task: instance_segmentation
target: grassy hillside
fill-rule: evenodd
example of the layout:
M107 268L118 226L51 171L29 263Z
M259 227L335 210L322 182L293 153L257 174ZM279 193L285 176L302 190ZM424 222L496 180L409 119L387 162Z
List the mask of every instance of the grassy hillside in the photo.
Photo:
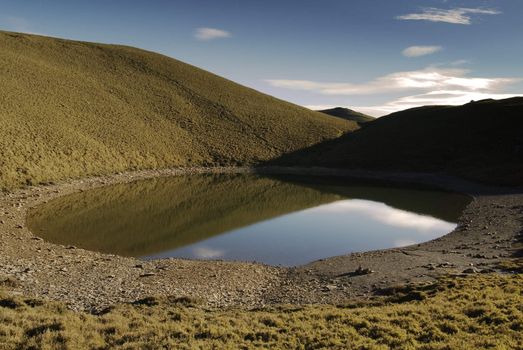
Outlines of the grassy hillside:
M130 47L79 42L17 33L0 32L0 166L0 188L72 177L134 169L192 165L253 164L338 136L357 127L354 123L332 118L254 91L197 68L165 56Z
M317 111L319 112L347 120L356 122L361 125L371 121L375 120L375 118L353 110L347 108L339 107L334 108L322 110Z
M387 291L392 295L385 300L374 300L368 303L339 306L293 306L248 310L235 309L213 310L185 298L148 298L131 305L116 305L99 316L69 311L61 304L28 298L0 295L0 342L7 349L149 349L164 348L189 349L439 349L521 349L523 345L522 331L523 313L521 298L523 281L521 275L479 274L468 278L442 280L438 283L416 287L400 287Z
M427 106L394 113L378 119L353 133L345 135L335 140L282 157L278 162L287 164L318 165L333 167L359 167L390 170L425 171L444 172L476 180L497 183L523 185L523 97L500 100L484 100L466 104L462 106Z

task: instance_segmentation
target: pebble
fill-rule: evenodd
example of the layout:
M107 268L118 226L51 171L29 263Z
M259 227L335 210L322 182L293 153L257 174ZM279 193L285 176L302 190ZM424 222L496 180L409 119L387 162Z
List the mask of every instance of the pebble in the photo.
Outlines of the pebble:
M139 276L141 277L147 277L156 275L156 273L152 272L146 272L148 273L144 273Z
M464 270L463 269L463 273L468 274L473 274L478 272L479 271L474 268L469 268Z
M329 284L329 285L324 286L323 291L332 291L337 289L337 287L338 286L334 285Z

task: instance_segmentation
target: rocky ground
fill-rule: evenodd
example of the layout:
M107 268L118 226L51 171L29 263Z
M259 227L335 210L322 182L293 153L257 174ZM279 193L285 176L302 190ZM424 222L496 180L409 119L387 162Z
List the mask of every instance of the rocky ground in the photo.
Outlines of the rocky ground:
M134 172L27 188L0 194L0 285L13 293L64 301L74 310L97 311L117 302L128 302L152 295L187 296L200 299L213 307L234 306L255 307L270 304L293 303L338 303L346 300L371 296L388 287L413 282L428 282L444 274L465 274L497 271L499 262L520 254L523 231L523 190L487 187L443 176L412 174L387 174L346 170L265 168L256 171L270 173L283 172L337 175L412 183L421 183L466 193L474 198L462 214L456 230L436 240L408 247L352 254L324 259L307 265L293 268L274 267L253 263L172 259L146 261L92 252L74 247L51 244L33 235L25 226L25 217L28 209L60 196L101 186L153 177L208 172L250 172L247 168L200 168Z

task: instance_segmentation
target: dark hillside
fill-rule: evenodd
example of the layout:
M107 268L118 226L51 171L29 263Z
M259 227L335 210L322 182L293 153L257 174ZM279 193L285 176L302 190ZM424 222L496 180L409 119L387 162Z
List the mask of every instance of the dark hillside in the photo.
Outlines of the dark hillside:
M354 133L345 135L338 139L284 156L277 161L278 164L294 164L350 168L364 168L388 170L442 172L475 180L495 183L523 185L523 98L520 97L502 100L485 100L469 103L462 106L426 106L399 112L380 118Z

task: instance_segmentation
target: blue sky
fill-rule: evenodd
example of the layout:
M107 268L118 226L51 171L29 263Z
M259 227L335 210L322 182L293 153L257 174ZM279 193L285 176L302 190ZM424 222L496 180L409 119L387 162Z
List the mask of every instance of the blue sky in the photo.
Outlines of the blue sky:
M523 20L523 0L296 0L236 0L206 1L202 0L172 1L161 0L63 1L0 1L0 29L33 33L81 40L132 45L165 54L208 70L242 84L295 103L313 108L343 106L378 115L423 104L461 104L470 100L490 97L499 98L523 94Z

